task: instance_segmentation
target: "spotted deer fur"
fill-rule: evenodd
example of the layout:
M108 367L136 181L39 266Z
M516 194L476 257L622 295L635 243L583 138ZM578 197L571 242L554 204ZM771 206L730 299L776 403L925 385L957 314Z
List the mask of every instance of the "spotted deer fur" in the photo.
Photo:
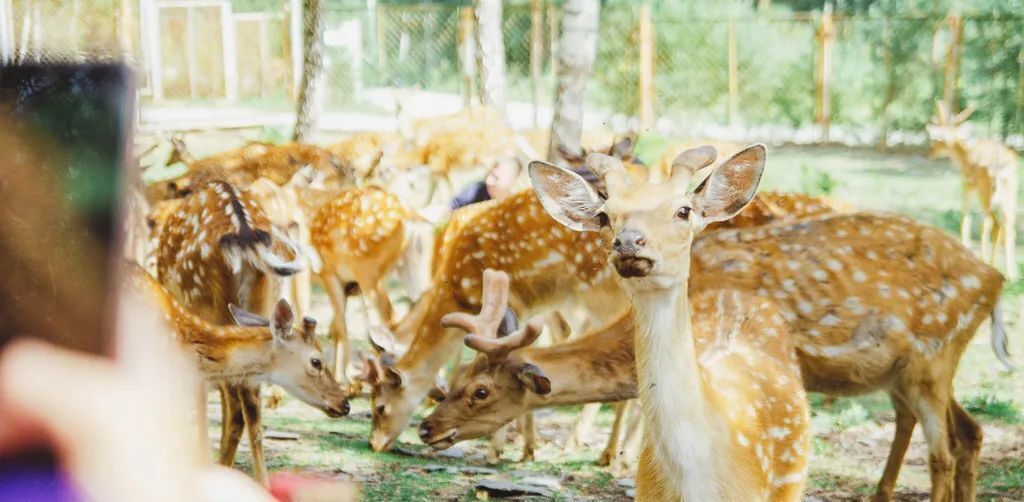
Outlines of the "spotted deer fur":
M744 291L709 291L694 296L693 303L710 302L712 307L691 308L688 286L691 242L708 222L725 220L737 214L754 196L764 163L764 148L758 145L745 150L721 165L692 194L686 191L691 174L715 160L711 147L686 152L677 159L668 184L634 183L618 159L598 154L588 156L588 166L606 182L607 200L575 173L536 161L530 165L531 180L545 208L557 221L576 231L600 231L610 258L634 307L638 387L645 417L644 440L637 477L637 500L799 500L806 477L808 411L795 354L790 346L785 319L773 304Z
M302 268L297 246L272 226L263 211L250 196L224 181L215 181L197 189L181 201L161 229L157 253L157 276L159 281L185 308L207 322L223 325L233 324L234 318L229 306L236 305L259 315L270 313L273 290L278 277L291 275ZM267 480L261 440L259 383L243 379L220 382L223 413L220 460L225 465L232 464L243 430L248 430L256 478L263 483ZM284 251L291 251L291 261L281 257Z
M981 232L981 257L989 263L994 264L999 243L1004 244L1005 272L1012 282L1020 276L1015 256L1019 158L1015 151L999 141L983 139L970 140L963 124L974 109L969 107L954 117L942 103L938 103L937 123L926 126L931 137L930 157L949 157L959 169L962 179L961 240L964 245L970 247L971 241L971 200L976 197L980 204L983 217Z

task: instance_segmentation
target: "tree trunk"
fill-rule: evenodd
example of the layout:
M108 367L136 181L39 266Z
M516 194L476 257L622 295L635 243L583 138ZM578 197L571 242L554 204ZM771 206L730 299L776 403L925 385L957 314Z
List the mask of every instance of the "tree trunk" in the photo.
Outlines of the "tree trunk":
M598 24L600 4L598 0L566 0L563 7L562 26L558 49L557 89L548 154L548 161L553 162L561 161L560 147L573 152L580 152L584 98L587 81L596 57Z
M479 53L480 60L481 82L480 94L482 103L486 106L493 107L503 112L506 101L506 67L502 28L502 0L477 0L475 7Z
M322 84L323 56L323 34L324 28L323 17L325 0L303 0L303 66L302 81L298 96L297 105L296 122L292 139L297 142L307 142L315 132L320 110L319 95L319 88Z

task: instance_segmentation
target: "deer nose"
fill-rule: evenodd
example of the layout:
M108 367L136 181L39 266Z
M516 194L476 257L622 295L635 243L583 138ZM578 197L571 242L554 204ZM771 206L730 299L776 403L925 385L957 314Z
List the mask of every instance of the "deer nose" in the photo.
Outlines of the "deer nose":
M432 430L432 428L429 423L423 422L420 426L418 430L419 437L424 440L430 437Z
M646 239L643 234L636 230L630 229L626 229L619 233L613 241L613 249L618 252L624 254L635 253L644 247L646 243Z

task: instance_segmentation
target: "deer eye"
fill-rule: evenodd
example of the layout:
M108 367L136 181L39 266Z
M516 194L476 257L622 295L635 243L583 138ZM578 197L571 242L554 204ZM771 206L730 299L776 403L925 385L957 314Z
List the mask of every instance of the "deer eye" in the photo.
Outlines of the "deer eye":
M322 361L318 358L313 358L310 360L310 364L312 368L318 371L322 371Z
M602 227L606 227L610 226L610 220L607 214L603 211L597 214L597 218L600 226Z
M385 405L380 405L376 407L376 415L380 416L384 416L387 410Z
M682 220L688 220L691 212L691 208L685 206L678 209L676 213L676 217Z
M488 390L484 387L480 387L475 390L473 394L473 398L477 400L482 400L486 399L489 395Z

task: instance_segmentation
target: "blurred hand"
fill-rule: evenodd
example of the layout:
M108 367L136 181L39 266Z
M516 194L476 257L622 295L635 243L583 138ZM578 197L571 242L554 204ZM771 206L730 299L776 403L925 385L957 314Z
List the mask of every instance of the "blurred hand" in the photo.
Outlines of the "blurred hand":
M190 416L199 383L195 370L172 340L162 320L141 299L124 296L118 324L117 357L113 361L26 339L10 344L0 356L0 454L16 451L30 445L49 445L66 472L89 499L107 501L274 500L241 472L216 467L198 450L195 423Z

